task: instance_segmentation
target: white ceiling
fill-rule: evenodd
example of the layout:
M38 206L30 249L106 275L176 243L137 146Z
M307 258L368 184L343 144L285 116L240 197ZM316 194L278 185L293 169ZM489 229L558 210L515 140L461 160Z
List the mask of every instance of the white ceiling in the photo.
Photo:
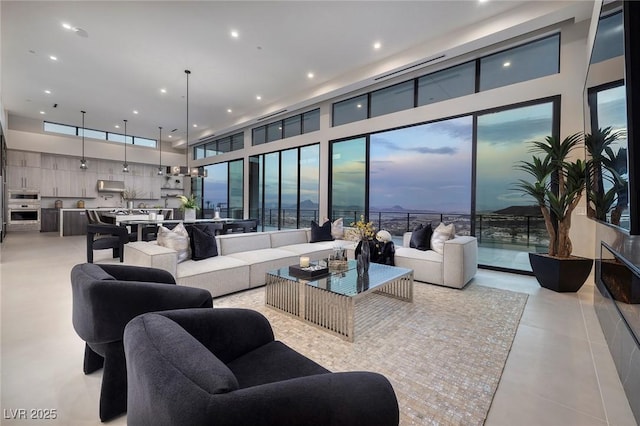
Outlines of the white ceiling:
M359 69L401 66L390 59L407 50L507 11L517 11L525 1L520 0L480 2L476 0L438 1L301 1L199 1L195 2L177 1L1 1L2 66L1 87L2 104L10 115L75 125L81 124L81 110L87 111L85 127L120 132L114 126L128 119L128 134L153 138L158 137L158 126L163 126L163 141L170 130L177 129L173 140L183 140L186 121L186 69L190 69L190 123L199 125L189 130L190 141L209 134L219 134L279 108L291 99L308 99L330 87L331 80L345 82L344 77ZM63 28L63 23L79 28L77 32ZM230 37L231 30L239 31L239 38ZM383 46L377 50L372 47L377 40ZM313 80L306 77L309 72L315 73Z

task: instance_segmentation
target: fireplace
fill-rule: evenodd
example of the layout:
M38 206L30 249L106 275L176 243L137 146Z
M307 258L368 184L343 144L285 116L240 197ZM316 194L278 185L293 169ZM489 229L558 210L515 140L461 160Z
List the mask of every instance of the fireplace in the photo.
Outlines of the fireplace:
M601 241L600 258L596 260L596 287L594 297L595 309L610 351L632 410L636 419L640 419L640 269L619 252L606 243Z

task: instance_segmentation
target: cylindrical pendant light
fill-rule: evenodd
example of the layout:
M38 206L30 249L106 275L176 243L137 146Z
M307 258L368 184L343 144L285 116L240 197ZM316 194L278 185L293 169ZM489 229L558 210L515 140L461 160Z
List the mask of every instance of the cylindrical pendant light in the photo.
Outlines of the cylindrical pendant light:
M159 149L159 164L157 174L159 175L163 175L162 160L162 128L160 125L159 130L159 137L158 141Z
M85 170L88 168L85 156L85 111L81 111L82 115L82 156L80 164L80 169Z
M189 76L192 72L189 70L185 70L186 78L186 175L192 175L191 171L189 167Z
M124 173L128 173L129 171L129 167L127 161L126 151L127 139L127 121L125 118L124 123L124 160L122 172Z

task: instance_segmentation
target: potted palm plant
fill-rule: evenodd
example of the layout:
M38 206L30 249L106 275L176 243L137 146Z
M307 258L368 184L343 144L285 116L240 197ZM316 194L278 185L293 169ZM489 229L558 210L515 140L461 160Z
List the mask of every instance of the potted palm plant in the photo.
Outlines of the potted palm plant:
M593 260L570 255L573 249L569 234L573 212L581 200L585 188L586 174L586 163L582 160L568 161L569 155L582 142L582 133L576 133L561 140L552 136L546 137L544 141L531 141L533 154L531 161L520 161L516 167L533 178L533 182L521 179L516 184L516 188L524 195L531 196L537 203L541 211L549 238L548 254L528 253L533 272L541 286L560 292L575 292L583 285L591 270Z
M588 212L589 216L602 221L607 221L607 217L610 216L610 222L615 225L620 225L620 218L624 209L628 207L628 182L626 178L627 170L627 152L624 147L614 151L615 142L625 137L625 131L621 130L615 131L610 127L598 129L591 134L585 134L585 146L590 157L586 164L587 170L587 182Z

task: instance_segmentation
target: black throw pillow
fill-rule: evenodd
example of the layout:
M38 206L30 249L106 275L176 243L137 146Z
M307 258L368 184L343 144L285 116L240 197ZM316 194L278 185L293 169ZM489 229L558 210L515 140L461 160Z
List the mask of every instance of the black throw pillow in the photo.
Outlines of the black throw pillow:
M331 221L327 221L320 227L315 221L311 221L311 236L310 243L313 243L323 241L333 241L334 239L331 234Z
M410 248L415 248L422 251L426 251L430 249L430 242L433 232L431 224L425 226L419 225L412 233L410 243Z
M217 256L218 254L214 231L213 229L205 225L192 225L187 228L189 233L191 250L191 258L196 261L205 259Z

